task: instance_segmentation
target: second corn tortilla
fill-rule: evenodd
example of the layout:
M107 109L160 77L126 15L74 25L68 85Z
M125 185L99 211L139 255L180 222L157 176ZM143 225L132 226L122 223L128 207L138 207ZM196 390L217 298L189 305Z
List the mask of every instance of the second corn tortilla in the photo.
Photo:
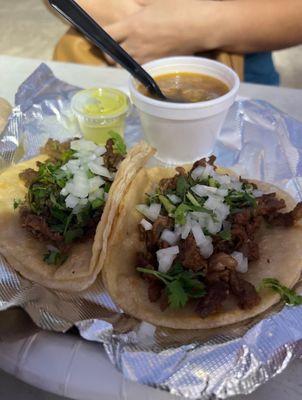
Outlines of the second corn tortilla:
M119 217L115 220L102 273L104 284L112 298L125 312L137 318L159 326L177 329L208 329L235 323L251 318L265 311L280 299L279 295L268 289L261 290L261 303L250 310L243 310L238 307L235 302L229 301L223 312L203 319L194 311L193 305L188 305L182 309L176 310L169 308L163 311L160 310L159 303L151 303L148 297L147 284L135 270L136 252L145 251L145 244L139 240L138 223L144 217L136 211L135 206L145 201L145 193L152 193L160 179L175 176L175 169L153 168L141 170L132 183L130 188L118 209ZM243 277L258 287L264 278L270 277L278 279L284 286L292 287L299 279L302 268L302 229L300 225L296 227L286 228L275 227L271 229L263 228L259 235L260 260L250 263L248 272ZM286 202L288 211L292 209L295 204L294 200L286 193L272 185L255 181L260 189L266 193L277 192L277 196L283 198Z
M23 199L27 190L19 177L19 173L28 168L36 168L36 161L45 161L47 157L43 155L11 167L4 171L0 176L0 252L12 267L27 279L34 281L49 288L67 291L81 291L90 286L95 280L103 265L103 261L107 251L107 241L118 206L131 182L140 169L155 151L143 141L130 150L120 166L110 189L109 195L100 221L96 230L95 238L82 242L74 243L68 258L61 266L49 265L43 261L43 255L46 251L45 243L36 239L21 227L18 210L13 209L14 199Z

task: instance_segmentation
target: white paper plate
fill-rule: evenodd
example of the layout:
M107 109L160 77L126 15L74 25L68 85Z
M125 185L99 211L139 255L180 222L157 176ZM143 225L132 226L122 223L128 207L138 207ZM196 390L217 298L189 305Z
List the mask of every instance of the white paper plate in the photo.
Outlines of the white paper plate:
M123 400L127 399L136 400L167 400L182 399L162 391L144 386L125 380L110 362L100 344L86 342L75 336L43 332L39 332L31 337L10 343L0 343L0 368L25 382L46 391L78 400Z

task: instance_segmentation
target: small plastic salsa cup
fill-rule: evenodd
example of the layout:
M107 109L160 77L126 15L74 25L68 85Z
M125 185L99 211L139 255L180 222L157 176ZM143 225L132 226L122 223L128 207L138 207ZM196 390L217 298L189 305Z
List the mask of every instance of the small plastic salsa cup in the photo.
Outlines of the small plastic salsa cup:
M113 88L106 88L94 88L78 91L73 97L71 101L71 107L77 119L84 138L99 144L105 144L110 137L110 132L114 131L122 136L124 135L125 119L129 112L130 108L130 102L128 96L121 91Z

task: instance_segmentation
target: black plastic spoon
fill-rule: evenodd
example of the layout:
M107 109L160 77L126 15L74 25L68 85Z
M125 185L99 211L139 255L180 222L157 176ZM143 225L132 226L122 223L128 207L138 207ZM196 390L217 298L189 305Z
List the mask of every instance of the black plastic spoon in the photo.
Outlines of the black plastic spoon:
M115 61L127 70L131 75L145 86L152 95L163 101L174 101L168 99L162 92L157 84L151 76L103 29L73 0L49 0L50 5L94 43L99 48L108 54Z

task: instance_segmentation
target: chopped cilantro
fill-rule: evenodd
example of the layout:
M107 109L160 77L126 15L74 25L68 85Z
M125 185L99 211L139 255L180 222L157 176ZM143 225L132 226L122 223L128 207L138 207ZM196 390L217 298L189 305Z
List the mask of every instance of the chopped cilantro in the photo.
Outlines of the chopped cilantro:
M18 208L22 202L22 200L20 199L14 199L13 206L14 210Z
M105 200L102 198L98 198L94 200L91 203L92 208L95 209L99 208L105 204Z
M171 203L168 198L162 195L160 195L158 196L159 200L164 207L165 209L169 215L176 209L176 206Z
M126 156L127 150L126 145L121 135L116 132L110 130L109 135L113 140L114 144L114 150L118 153L124 156L125 154Z
M187 199L193 204L191 205L198 206L196 207L200 206L199 202L196 199L192 193L188 192L186 194Z
M220 186L219 182L214 179L213 177L209 177L208 182L208 186L212 187L219 188Z
M262 282L259 288L269 288L278 293L281 297L281 298L286 304L295 306L300 305L302 305L302 296L297 294L294 290L282 285L277 279L271 278L266 278L262 280Z
M137 271L142 273L154 275L164 283L166 287L166 292L168 296L169 304L172 308L181 308L185 306L190 298L198 298L203 297L206 293L204 285L198 278L204 274L200 272L194 272L189 270L185 270L181 264L181 263L176 262L172 267L168 273L162 273L158 271L153 270L144 268L137 268Z
M176 194L183 199L185 199L184 198L189 187L189 184L184 176L181 175L177 177L176 186Z
M44 255L44 259L43 259L47 264L51 265L55 265L59 266L63 264L66 260L68 256L67 255L67 254L62 253L58 250L50 250Z
M77 228L75 229L71 229L66 231L64 235L65 243L68 244L72 243L74 240L82 236L83 234L83 229L81 228Z
M232 239L232 235L230 230L223 230L219 232L218 235L222 240L226 241L230 241Z
M104 187L104 191L105 193L109 193L110 188L112 184L111 182L105 182Z
M235 210L237 210L246 207L251 207L256 208L257 204L255 197L251 194L244 191L243 192L239 192L234 190L231 190L225 198L225 203L230 206L230 209L231 213L236 212Z
M196 206L195 205L183 203L179 205L175 211L174 216L176 224L183 225L184 225L186 221L186 217L187 213L191 211L202 212L210 214L214 220L215 215L213 211L209 210L204 207L200 205Z

